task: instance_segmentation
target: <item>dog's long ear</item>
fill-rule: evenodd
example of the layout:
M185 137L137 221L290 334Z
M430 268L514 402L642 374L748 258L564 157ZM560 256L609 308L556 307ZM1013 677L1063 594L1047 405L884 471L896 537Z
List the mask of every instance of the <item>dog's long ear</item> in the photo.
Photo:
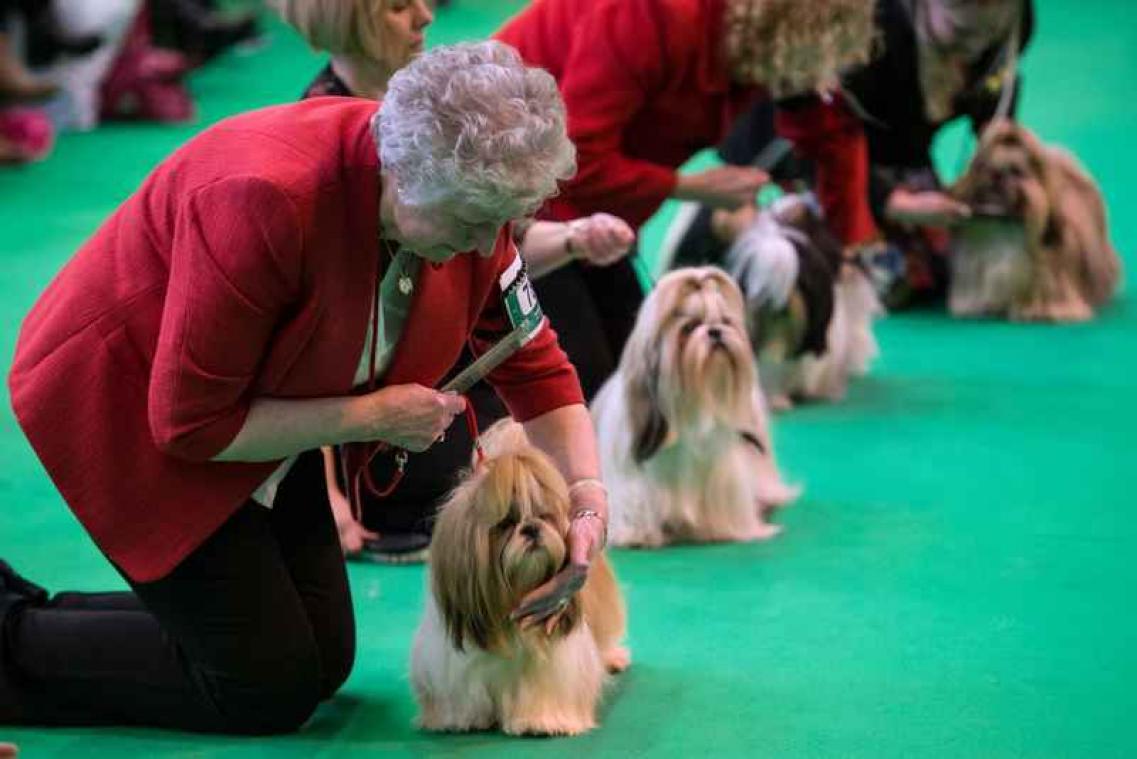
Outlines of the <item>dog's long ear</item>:
M649 355L644 362L625 375L625 403L633 435L632 455L635 462L641 464L654 456L668 437L669 425L661 409L658 385L659 365L658 359ZM647 350L654 352L653 347Z
M632 458L639 465L653 456L666 439L669 427L661 409L658 382L660 367L659 344L663 315L669 302L674 296L673 272L663 278L641 306L635 324L621 355L619 373L623 379L624 404L632 432Z
M1094 181L1073 155L1061 149L1047 146L1040 149L1040 156L1047 166L1047 190L1050 196L1051 213L1044 243L1062 257L1064 265L1076 279L1083 294L1092 305L1099 306L1110 299L1120 280L1120 260L1109 239L1104 201Z
M488 529L479 524L480 499L500 497L495 491L501 487L493 471L487 471L473 477L457 489L442 508L433 533L430 564L432 590L453 645L460 651L468 641L485 650L494 650L504 642L510 610L505 583L497 557L493 555ZM490 470L500 462L494 460L486 466Z

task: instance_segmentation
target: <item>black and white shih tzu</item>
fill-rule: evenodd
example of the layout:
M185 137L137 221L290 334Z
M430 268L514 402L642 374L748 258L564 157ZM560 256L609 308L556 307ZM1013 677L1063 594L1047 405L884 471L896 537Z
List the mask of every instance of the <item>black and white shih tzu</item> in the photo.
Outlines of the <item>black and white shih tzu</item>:
M751 338L771 408L789 409L795 400L839 400L844 397L850 376L863 374L879 351L872 329L873 320L884 311L871 284L861 271L853 267L841 268L841 245L827 227L812 194L785 195L759 214L733 244L727 254L726 267L738 282L744 295Z
M766 521L767 511L795 499L798 490L785 484L776 465L757 369L747 331L742 296L733 279L716 267L681 268L664 275L644 302L615 374L605 383L592 403L604 481L608 488L610 509L609 540L612 545L654 547L674 542L747 541L773 537L780 528Z

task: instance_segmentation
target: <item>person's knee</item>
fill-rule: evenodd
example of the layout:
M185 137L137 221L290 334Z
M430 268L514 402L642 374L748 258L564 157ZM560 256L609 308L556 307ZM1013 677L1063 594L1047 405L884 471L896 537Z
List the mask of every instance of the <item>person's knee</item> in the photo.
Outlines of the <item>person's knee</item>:
M314 712L321 699L322 675L318 653L314 650L285 659L273 657L271 661L260 659L256 671L240 677L216 678L212 684L212 697L220 719L219 731L234 734L277 734L294 732L302 727ZM251 657L256 658L256 652L250 652Z
M325 700L335 694L344 685L352 670L355 662L356 650L354 630L346 631L330 643L325 643L322 649L322 671L320 699Z

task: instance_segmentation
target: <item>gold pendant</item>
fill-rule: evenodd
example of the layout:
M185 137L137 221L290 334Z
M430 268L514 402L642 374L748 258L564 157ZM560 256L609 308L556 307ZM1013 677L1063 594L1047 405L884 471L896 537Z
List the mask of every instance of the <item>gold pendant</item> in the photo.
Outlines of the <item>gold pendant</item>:
M398 285L399 291L404 295L409 295L413 290L414 284L412 278L408 275L404 273L399 276Z

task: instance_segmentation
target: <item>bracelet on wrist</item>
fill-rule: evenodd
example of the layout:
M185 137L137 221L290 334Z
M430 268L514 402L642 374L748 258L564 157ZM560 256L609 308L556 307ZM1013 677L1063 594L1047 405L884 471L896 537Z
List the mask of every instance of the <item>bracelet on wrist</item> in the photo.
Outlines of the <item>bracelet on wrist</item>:
M569 486L568 493L571 499L572 495L580 490L587 488L595 488L601 491L606 498L608 493L607 488L601 480L594 478L584 478L573 481Z
M594 519L599 521L602 529L600 548L604 548L607 543L607 535L608 527L606 519L597 511L592 509L580 509L570 513L570 522L574 522L582 519Z

